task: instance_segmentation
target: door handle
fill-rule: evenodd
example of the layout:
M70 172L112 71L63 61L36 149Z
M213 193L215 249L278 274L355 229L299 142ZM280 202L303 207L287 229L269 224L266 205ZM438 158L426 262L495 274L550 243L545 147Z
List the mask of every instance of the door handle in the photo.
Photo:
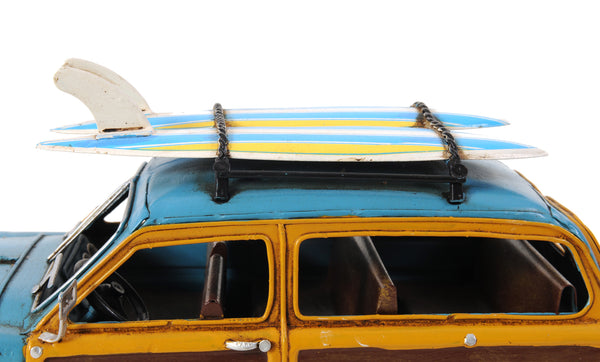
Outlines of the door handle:
M271 348L271 342L267 340L262 340L253 342L241 341L226 341L224 346L228 349L236 351L250 351L258 349L262 352L268 352Z

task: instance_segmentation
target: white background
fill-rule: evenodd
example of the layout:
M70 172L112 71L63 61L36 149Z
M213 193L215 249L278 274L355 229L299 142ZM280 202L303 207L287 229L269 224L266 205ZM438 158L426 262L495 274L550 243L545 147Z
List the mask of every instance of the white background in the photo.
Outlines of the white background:
M598 107L600 100L599 7L592 1L427 1L397 2L385 1L217 2L134 2L108 1L3 2L0 6L0 158L0 231L67 231L124 180L133 175L143 158L60 153L36 150L36 142L65 137L48 131L54 127L90 120L92 115L78 100L54 88L52 76L67 58L76 57L90 60L114 70L136 87L156 112L192 112L211 108L216 101L229 108L336 106L407 106L420 99L436 110L489 116L508 120L512 126L482 132L488 135L535 145L550 153L546 158L506 162L532 180L546 195L551 195L577 213L595 232L600 233L599 195L597 173L597 143L600 126Z

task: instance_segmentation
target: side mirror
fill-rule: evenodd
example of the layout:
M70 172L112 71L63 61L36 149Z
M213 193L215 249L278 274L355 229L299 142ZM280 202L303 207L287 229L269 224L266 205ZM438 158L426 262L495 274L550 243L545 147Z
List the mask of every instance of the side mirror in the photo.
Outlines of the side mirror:
M59 294L59 329L57 334L49 332L44 332L39 336L39 340L48 343L55 343L60 341L66 333L68 316L71 311L75 306L77 295L77 280L73 280L65 290Z

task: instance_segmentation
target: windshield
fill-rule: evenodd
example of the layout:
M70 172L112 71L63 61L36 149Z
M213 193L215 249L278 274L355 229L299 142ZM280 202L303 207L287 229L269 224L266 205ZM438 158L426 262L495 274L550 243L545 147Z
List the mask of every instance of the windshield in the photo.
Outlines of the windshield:
M128 181L115 190L106 201L98 206L69 232L65 236L64 240L48 258L50 263L44 276L33 292L37 296L34 306L51 295L94 255L101 247L115 235L127 212L123 208L127 203L131 182ZM115 219L117 211L123 211L119 218Z

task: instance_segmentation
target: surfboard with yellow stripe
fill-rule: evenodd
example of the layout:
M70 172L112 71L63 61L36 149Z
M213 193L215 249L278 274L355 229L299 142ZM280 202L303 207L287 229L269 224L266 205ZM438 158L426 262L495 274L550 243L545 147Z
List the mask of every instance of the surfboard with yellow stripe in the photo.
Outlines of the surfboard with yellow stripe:
M315 161L407 161L448 159L440 137L433 130L422 127L416 108L380 107L336 107L330 108L250 109L227 109L223 110L229 141L230 158L249 159ZM155 114L136 89L111 70L82 59L69 59L55 74L54 79L58 88L80 99L94 115L95 121L57 128L53 131L89 135L74 139L42 142L38 146L43 149L90 153L160 157L211 158L217 156L218 138L214 123L215 114L213 110L191 115ZM463 159L499 159L541 156L544 152L533 147L504 141L491 140L454 131ZM491 127L506 125L504 121L491 118L447 113L434 114L448 128L460 129Z
M432 130L424 128L412 128L380 129L376 127L363 127L349 128L327 127L312 128L300 127L258 127L254 128L230 127L228 131L230 158L248 159L307 161L416 161L446 159L445 148L440 139ZM209 129L157 131L149 135L119 135L112 137L101 137L91 136L66 140L43 142L37 146L42 149L89 153L157 157L212 158L217 156L218 137L214 127ZM454 132L464 159L506 159L544 156L544 152L534 147L510 142L487 139L463 132Z
M225 110L228 127L241 128L357 128L363 127L374 128L389 128L422 127L421 123L417 122L417 111L413 108L387 107L335 107L333 108L310 108ZM174 130L189 130L209 128L214 126L214 116L212 111L206 111L197 114L189 115L172 115L150 114L146 115L152 129L165 131ZM478 116L447 113L434 113L448 128L458 129L481 128L501 126L509 124L499 119ZM96 122L88 122L57 128L53 130L60 133L91 134L97 133Z

